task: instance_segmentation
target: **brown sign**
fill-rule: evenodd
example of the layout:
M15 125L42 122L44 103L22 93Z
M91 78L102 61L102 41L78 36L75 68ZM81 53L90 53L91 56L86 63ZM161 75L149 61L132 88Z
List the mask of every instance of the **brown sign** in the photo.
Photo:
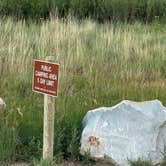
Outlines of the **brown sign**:
M58 87L59 71L59 67L60 65L56 63L46 62L47 61L34 60L34 65L33 82L33 91L40 93L47 94L56 97L58 96Z

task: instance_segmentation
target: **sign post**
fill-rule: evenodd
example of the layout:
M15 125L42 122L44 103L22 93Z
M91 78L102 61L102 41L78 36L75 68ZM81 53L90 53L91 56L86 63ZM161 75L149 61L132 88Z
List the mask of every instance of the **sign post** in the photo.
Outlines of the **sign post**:
M43 159L53 159L53 151L54 135L54 117L55 107L54 109L55 103L55 98L46 94L44 96L44 122L43 139Z
M44 94L44 119L43 138L43 159L53 159L53 152L54 134L54 123L55 103L55 98L53 98L58 96L58 89L59 69L59 64L53 63L54 60L53 57L48 57L47 56L46 61L42 61L36 60L34 62L34 68L33 87L33 91Z

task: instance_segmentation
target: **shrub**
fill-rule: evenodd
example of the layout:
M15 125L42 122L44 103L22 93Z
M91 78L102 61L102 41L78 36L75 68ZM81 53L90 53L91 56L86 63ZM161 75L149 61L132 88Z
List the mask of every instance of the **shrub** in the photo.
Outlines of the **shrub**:
M86 17L90 17L100 21L110 20L117 21L132 21L136 19L144 21L150 21L154 20L157 15L160 20L166 18L166 1L162 0L158 1L159 0L103 0L67 0L69 1L63 0L23 0L25 1L19 0L0 0L0 15L10 15L15 16L19 18L33 18L37 19L44 18L48 18L52 12L54 15L57 11L60 17L67 17L70 13L75 16L82 19Z
M43 18L47 16L48 15L47 11L48 9L48 5L47 1L43 0L23 0L25 1L19 0L1 0L0 3L0 11L1 15L8 15L15 16L19 18L23 18L22 17L27 19L28 18Z

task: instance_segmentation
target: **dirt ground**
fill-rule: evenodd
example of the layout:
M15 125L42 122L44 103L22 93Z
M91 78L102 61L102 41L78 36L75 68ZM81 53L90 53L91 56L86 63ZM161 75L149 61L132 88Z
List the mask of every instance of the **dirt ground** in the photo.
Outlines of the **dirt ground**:
M79 163L69 162L65 162L59 165L60 166L83 166L83 164ZM9 165L11 166L29 166L29 164L25 163L15 163L13 164ZM84 165L87 166L91 166L89 165ZM57 166L58 166L58 165L57 164Z
M15 164L11 164L10 166L30 166L26 163L13 163Z
M97 162L93 163L85 164L78 162L63 162L62 164L58 165L55 166L115 166L110 164L111 163L101 162ZM25 163L15 163L13 164L9 165L11 166L29 166L29 164Z

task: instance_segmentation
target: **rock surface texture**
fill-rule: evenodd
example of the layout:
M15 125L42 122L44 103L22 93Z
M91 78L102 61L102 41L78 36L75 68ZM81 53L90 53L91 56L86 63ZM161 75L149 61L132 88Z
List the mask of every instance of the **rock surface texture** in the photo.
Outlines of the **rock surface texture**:
M126 100L112 107L104 107L89 111L84 118L83 123L83 130L81 140L81 154L84 154L85 152L89 152L91 157L98 158L110 158L114 162L122 166L128 166L128 160L137 160L139 157L143 160L151 160L153 164L160 163L163 157L162 153L166 144L166 107L163 106L160 101L156 100L143 102L135 102Z

